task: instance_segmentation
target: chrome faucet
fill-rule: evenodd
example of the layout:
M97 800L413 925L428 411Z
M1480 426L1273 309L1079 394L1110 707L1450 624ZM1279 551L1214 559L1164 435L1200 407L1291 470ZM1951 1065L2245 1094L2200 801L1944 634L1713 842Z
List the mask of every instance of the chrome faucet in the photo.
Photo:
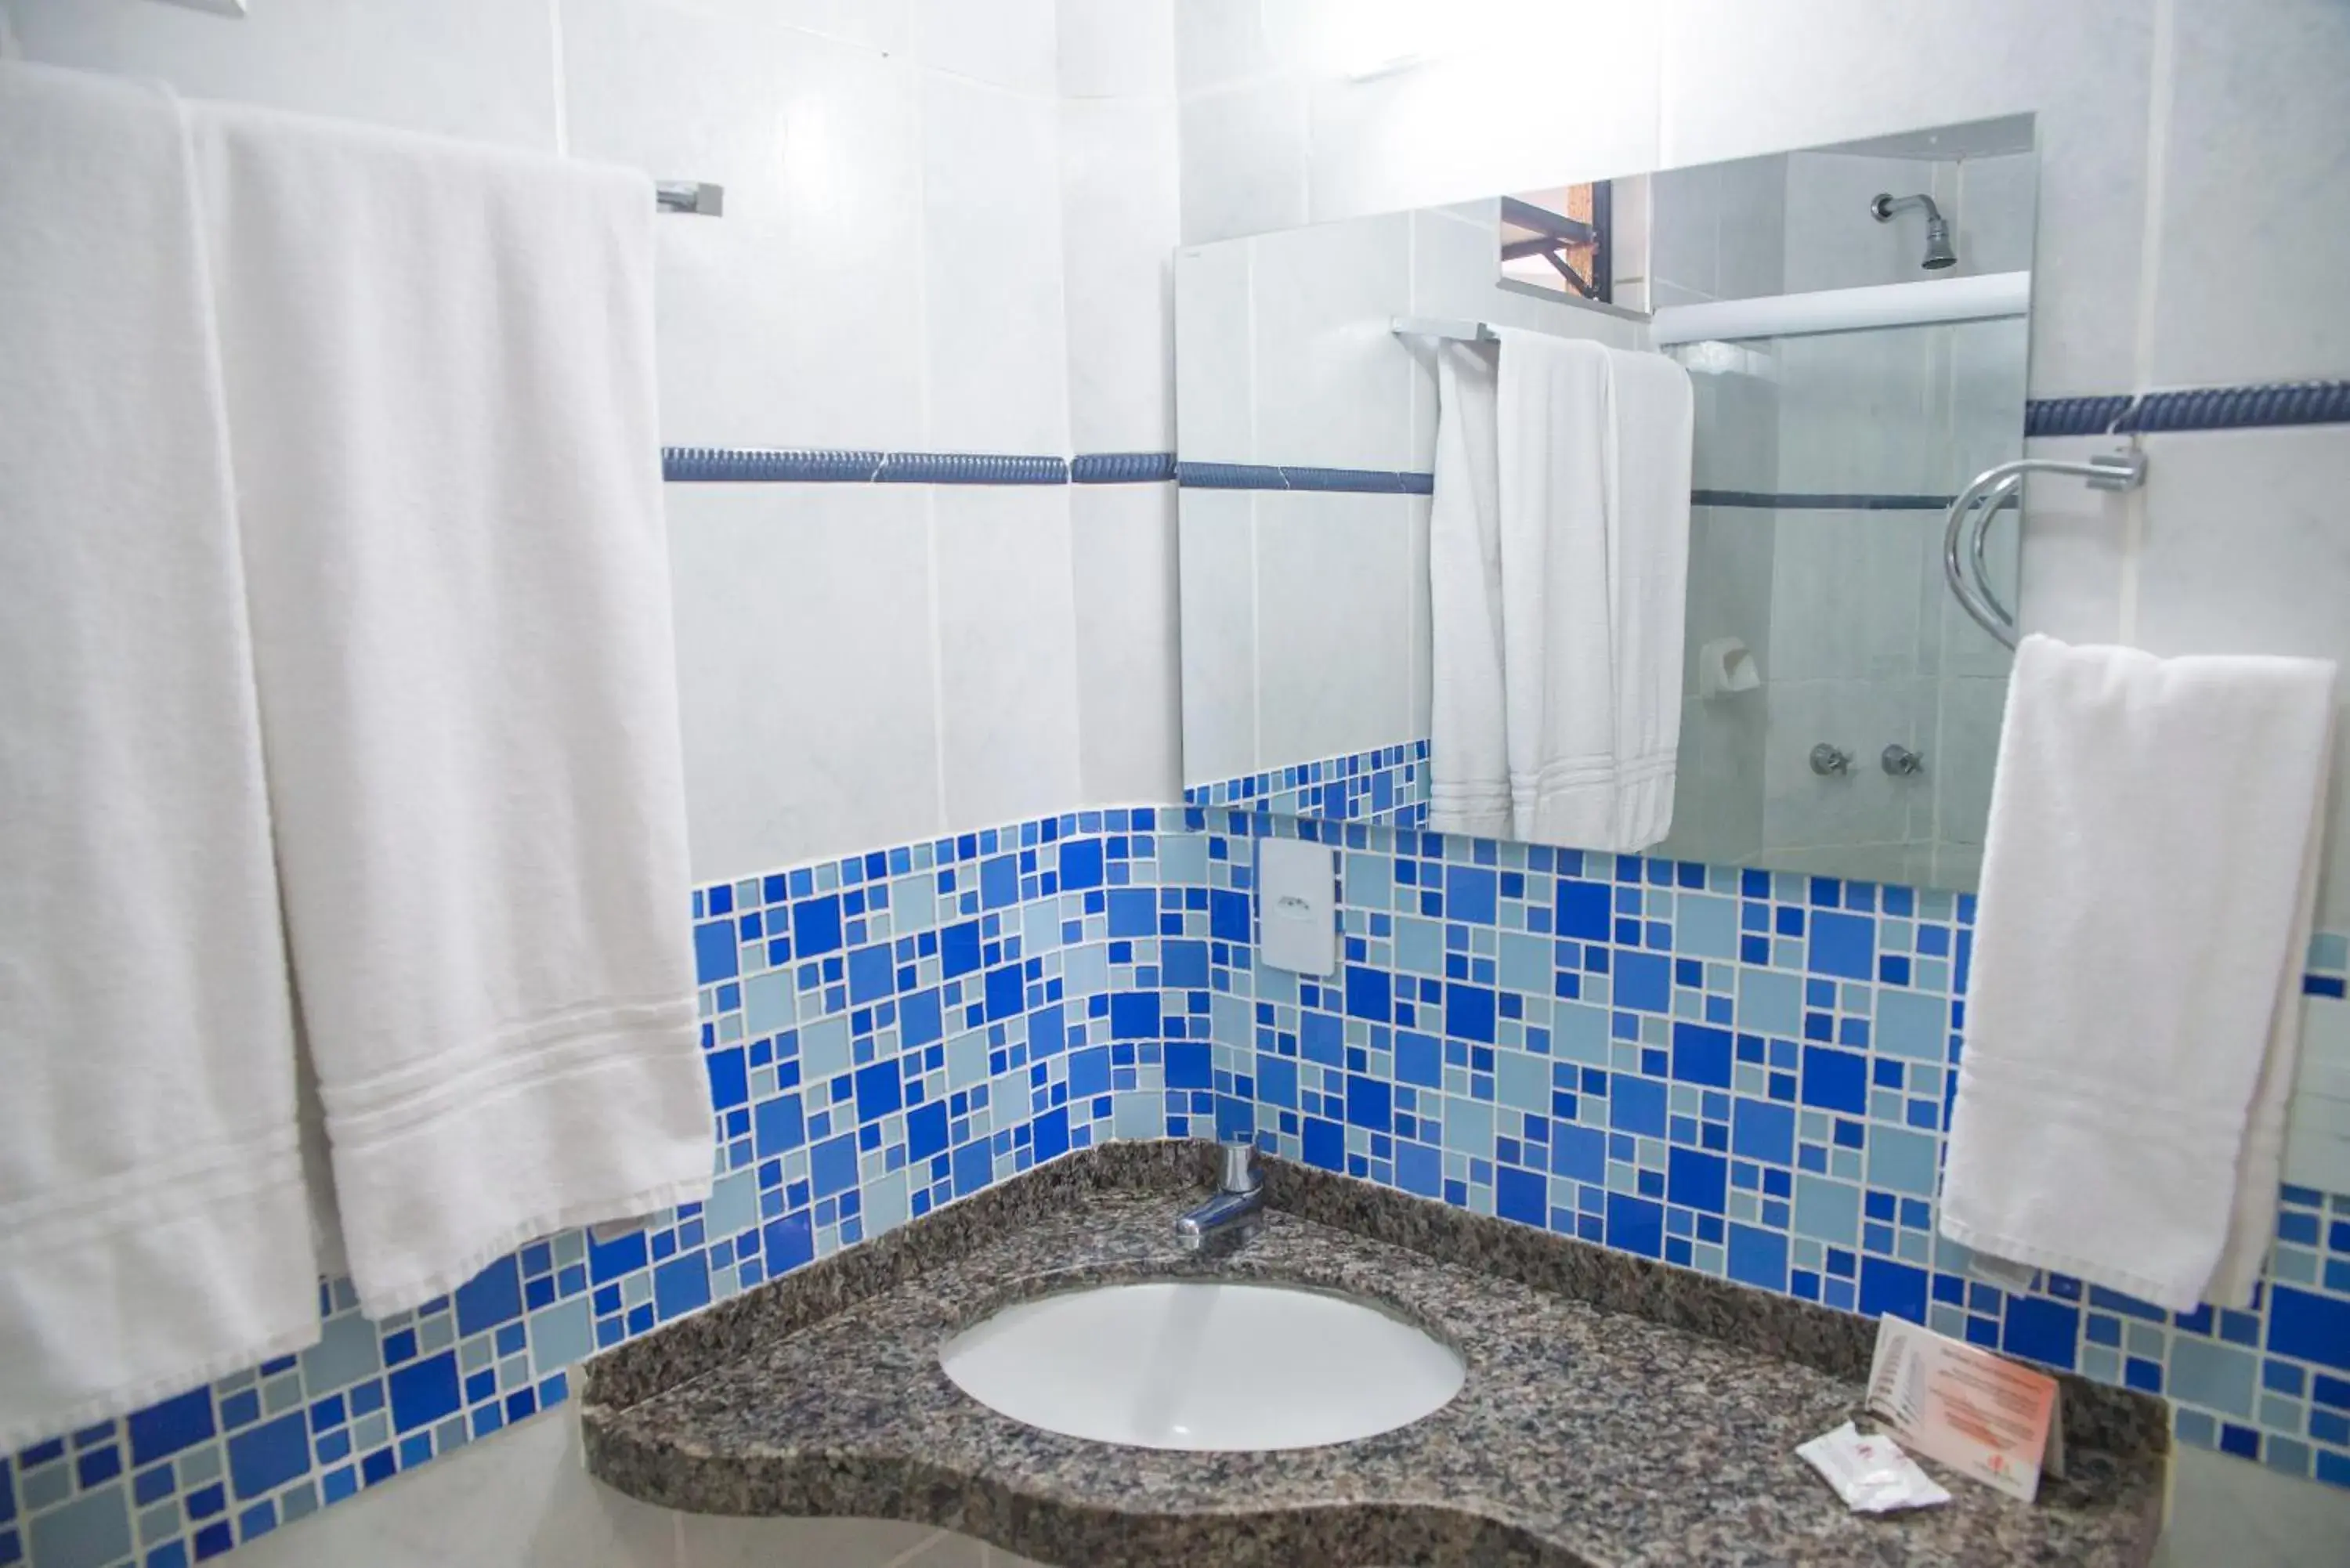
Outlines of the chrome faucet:
M1263 1179L1255 1165L1253 1146L1245 1140L1229 1140L1221 1144L1222 1171L1219 1191L1203 1203L1177 1218L1175 1230L1188 1247L1198 1248L1213 1233L1262 1210L1263 1204Z

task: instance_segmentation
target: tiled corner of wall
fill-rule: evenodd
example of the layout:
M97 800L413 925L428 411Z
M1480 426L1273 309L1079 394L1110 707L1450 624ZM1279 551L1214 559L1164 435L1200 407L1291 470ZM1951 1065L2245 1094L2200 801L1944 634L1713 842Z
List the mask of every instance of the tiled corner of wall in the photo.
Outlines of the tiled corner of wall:
M2284 1187L2271 1274L2253 1310L2175 1313L2056 1275L2013 1293L1972 1277L1966 1251L1935 1234L1934 1198L1972 946L1973 898L1888 886L1506 844L1351 822L1313 824L1194 806L1186 817L1206 837L1207 898L1184 930L1208 939L1219 1125L1286 1156L1425 1197L1846 1310L1908 1316L1969 1341L2172 1398L2181 1440L2350 1487L2350 1191ZM1325 981L1256 966L1252 937L1253 838L1269 833L1309 835L1339 846L1343 971ZM2305 987L2313 1041L2350 1036L2341 937L2315 941Z
M1179 1136L1211 1116L1206 1027L1163 1008L1161 985L1205 985L1206 946L1156 940L1188 901L1206 905L1204 845L1196 836L1160 836L1151 808L1066 814L703 887L692 896L703 1048L717 1119L720 1174L712 1195L602 1242L577 1229L537 1241L500 1260L451 1295L379 1322L360 1317L348 1281L321 1282L318 1345L0 1460L0 1563L46 1568L185 1568L478 1440L567 1397L574 1362L1045 1160L1112 1137ZM1170 1116L1163 1084L1194 1085Z

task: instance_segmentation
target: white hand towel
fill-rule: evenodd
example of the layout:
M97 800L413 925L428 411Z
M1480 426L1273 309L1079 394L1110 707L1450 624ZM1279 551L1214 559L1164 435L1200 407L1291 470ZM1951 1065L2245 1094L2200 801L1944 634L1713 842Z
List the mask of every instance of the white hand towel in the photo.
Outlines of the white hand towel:
M223 422L186 149L175 108L160 91L0 61L0 1452L120 1413L316 1340L318 1306L296 1142L293 1036Z
M1513 330L1503 334L1498 400L1499 493L1508 753L1513 801L1513 836L1522 840L1606 850L1638 850L1664 836L1670 826L1679 732L1693 403L1685 371L1659 355L1624 353L1590 342Z
M2332 663L2278 658L2159 658L2123 648L2074 648L2034 635L2017 652L1995 775L1959 1076L1939 1216L1941 1233L1981 1251L2107 1285L2175 1311L2247 1303L2273 1224L2285 1109L2298 1045L2300 972L2311 922L2334 702Z
M653 396L650 187L625 172L257 111L210 105L197 109L270 789L299 1003L327 1120L342 1236L362 1308L379 1316L444 1293L517 1242L562 1226L627 1217L704 1195L712 1164L711 1106L697 1041L673 648Z
M1430 550L1432 679L1430 827L1440 832L1461 832L1498 838L1511 836L1513 821L1503 695L1502 570L1495 418L1496 372L1490 350L1449 340L1438 344L1439 407Z

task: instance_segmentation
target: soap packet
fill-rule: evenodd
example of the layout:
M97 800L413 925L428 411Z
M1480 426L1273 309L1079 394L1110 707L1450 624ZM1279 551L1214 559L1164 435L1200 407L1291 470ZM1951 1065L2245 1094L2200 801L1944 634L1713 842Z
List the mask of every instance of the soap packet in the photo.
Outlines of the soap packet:
M1929 1478L1888 1436L1863 1436L1849 1419L1839 1428L1798 1446L1796 1452L1828 1482L1854 1512L1876 1513L1942 1505L1950 1501L1950 1494Z

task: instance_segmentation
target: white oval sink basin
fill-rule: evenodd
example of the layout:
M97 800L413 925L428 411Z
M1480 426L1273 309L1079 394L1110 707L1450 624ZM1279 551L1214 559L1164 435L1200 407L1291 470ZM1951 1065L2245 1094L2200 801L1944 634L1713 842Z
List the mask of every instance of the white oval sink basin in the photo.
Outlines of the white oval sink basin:
M976 1400L1026 1425L1080 1438L1159 1449L1244 1451L1305 1448L1363 1438L1406 1425L1445 1406L1464 1384L1465 1364L1454 1350L1378 1308L1319 1291L1265 1284L1161 1281L1097 1287L1014 1304L953 1337L941 1350L941 1366L953 1381Z

